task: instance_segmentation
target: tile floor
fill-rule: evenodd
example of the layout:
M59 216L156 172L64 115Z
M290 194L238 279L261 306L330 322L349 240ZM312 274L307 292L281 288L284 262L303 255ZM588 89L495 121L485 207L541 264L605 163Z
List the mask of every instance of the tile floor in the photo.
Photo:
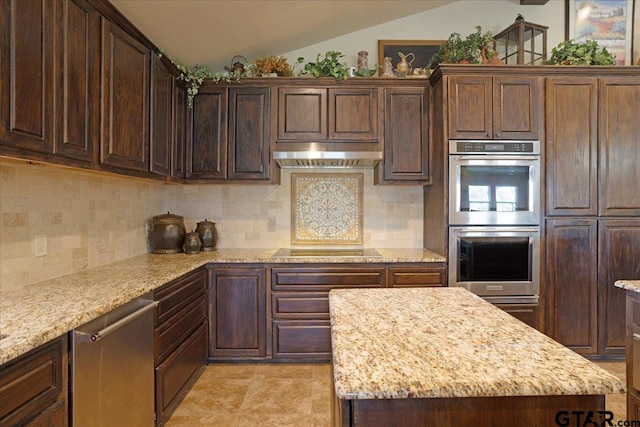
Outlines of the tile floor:
M268 427L272 426L285 427L327 427L331 426L330 411L330 364L214 364L208 366L166 425L166 427L214 426L219 427ZM626 420L626 394L606 396L606 409L614 411L614 420ZM621 362L596 362L601 367L624 379L625 375L625 364Z

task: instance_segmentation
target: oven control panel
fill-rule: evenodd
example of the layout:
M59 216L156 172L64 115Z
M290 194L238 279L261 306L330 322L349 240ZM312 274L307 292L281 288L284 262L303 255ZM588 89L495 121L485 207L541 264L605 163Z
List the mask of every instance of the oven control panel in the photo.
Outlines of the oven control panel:
M493 141L471 140L452 140L450 143L450 154L531 154L535 155L540 154L539 141Z

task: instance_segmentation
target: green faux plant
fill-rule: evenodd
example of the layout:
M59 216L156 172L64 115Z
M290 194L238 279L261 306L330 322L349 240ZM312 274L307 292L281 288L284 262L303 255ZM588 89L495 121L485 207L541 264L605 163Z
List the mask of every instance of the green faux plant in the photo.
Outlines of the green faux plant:
M238 80L245 75L237 74L230 74L226 72L222 73L221 72L213 73L204 65L196 65L192 68L172 59L167 56L172 63L181 72L177 79L185 81L187 88L187 102L188 108L193 108L193 99L199 93L199 88L206 78L211 78L215 83L224 82L228 83L232 80L240 81ZM166 55L161 48L158 52L158 57L166 56Z
M309 62L304 65L304 69L301 74L305 75L308 74L314 77L333 77L337 80L346 80L349 76L349 69L346 63L339 60L344 56L341 52L335 51L327 51L324 56L320 53L318 54L315 62ZM299 57L297 63L302 63L305 59Z
M588 40L583 43L580 43L574 40L568 40L560 43L552 49L550 59L544 62L545 65L616 65L615 58L606 48L599 48L597 42L592 40Z
M463 39L459 33L452 33L448 39L440 46L439 50L430 60L430 66L434 66L440 63L451 63L453 64L462 62L475 63L473 64L483 63L483 49L488 60L492 59L496 53L492 46L494 41L492 33L488 31L483 33L481 26L476 26L476 31Z

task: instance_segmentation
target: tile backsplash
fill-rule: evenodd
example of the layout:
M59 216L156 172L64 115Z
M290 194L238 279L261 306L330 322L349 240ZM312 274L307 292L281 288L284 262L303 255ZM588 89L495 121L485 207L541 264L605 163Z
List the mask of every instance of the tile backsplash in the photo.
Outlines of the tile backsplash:
M6 159L0 159L0 265L0 290L21 286L125 259L147 252L146 233L146 222L154 215L164 212L165 204L165 184L74 169L67 169L52 165L34 164ZM47 235L47 256L34 257L34 239L36 235Z
M206 219L215 221L219 236L218 248L275 248L291 246L291 170L282 170L281 185L245 184L223 184L169 185L152 181L0 158L0 291L25 285L121 260L148 252L146 225L155 216L169 211L184 216L187 231L194 229L197 222ZM353 170L364 175L363 198L363 235L365 247L423 248L423 188L419 186L373 186L373 169ZM47 256L35 257L35 235L47 235ZM305 173L330 173L325 169L309 169Z

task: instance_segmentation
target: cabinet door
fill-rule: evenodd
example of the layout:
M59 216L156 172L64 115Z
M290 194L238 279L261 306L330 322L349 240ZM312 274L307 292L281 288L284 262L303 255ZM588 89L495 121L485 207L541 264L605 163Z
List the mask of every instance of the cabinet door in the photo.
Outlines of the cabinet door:
M546 327L548 335L564 345L581 354L597 354L597 309L598 305L597 296L598 291L597 250L597 221L593 219L576 220L572 219L547 219L546 224L546 270L547 318Z
M174 79L173 96L173 113L172 120L173 126L171 163L172 165L171 176L177 178L185 178L185 156L188 134L187 122L188 118L187 96L187 91L185 86L176 79Z
M546 192L547 198L546 215L597 215L597 78L549 78L546 82L546 106L545 110L546 128Z
M425 183L430 180L429 156L428 103L428 94L424 88L390 88L385 90L385 121L384 125L385 141L385 149L383 176L381 181L392 182L418 182Z
M55 58L56 80L56 119L55 152L65 157L79 160L83 166L93 166L95 150L99 136L99 113L100 19L98 12L84 0L66 0L61 2L56 2L56 53Z
M52 153L53 149L54 76L53 71L53 52L54 2L37 0L7 0L0 3L0 146L11 147L13 151L0 151L27 157L27 152Z
M172 121L173 117L172 112L172 99L174 82L174 78L169 72L160 58L154 55L151 68L151 99L150 146L150 171L163 176L170 176L171 161L170 157L172 144Z
M327 89L323 88L279 88L278 93L278 140L286 141L307 140L315 141L327 139Z
M599 292L600 354L606 354L625 355L625 291L614 286L615 280L640 280L640 219L630 219L628 220L601 220L599 226L598 282Z
M599 113L599 163L600 167L599 184L599 214L607 216L640 216L640 166L640 122L638 113L640 109L640 77L626 79L605 78L600 80Z
M269 111L270 101L270 88L229 88L229 122L228 179L269 179L270 115Z
M492 98L492 77L460 76L451 76L448 83L448 115L449 139L491 139L493 135Z
M60 426L67 425L67 390L68 372L67 357L68 349L67 336L63 335L3 365L0 371L0 426L24 426L31 420L35 425Z
M542 127L541 125L543 108L543 98L541 80L535 77L494 77L493 82L493 132L491 139L513 139L536 140L540 139Z
M328 140L335 140L367 142L378 142L378 108L377 89L373 88L330 88L328 94Z
M100 162L103 166L141 171L149 171L149 82L150 52L145 46L116 25L102 17L102 92L101 145Z
M215 358L244 358L258 358L266 356L266 285L265 270L260 268L214 268L211 273L210 292L210 343L209 356Z
M226 178L227 172L227 89L223 88L208 89L206 93L200 93L194 98L192 116L191 141L187 140L186 161L186 178L199 179L221 179Z

